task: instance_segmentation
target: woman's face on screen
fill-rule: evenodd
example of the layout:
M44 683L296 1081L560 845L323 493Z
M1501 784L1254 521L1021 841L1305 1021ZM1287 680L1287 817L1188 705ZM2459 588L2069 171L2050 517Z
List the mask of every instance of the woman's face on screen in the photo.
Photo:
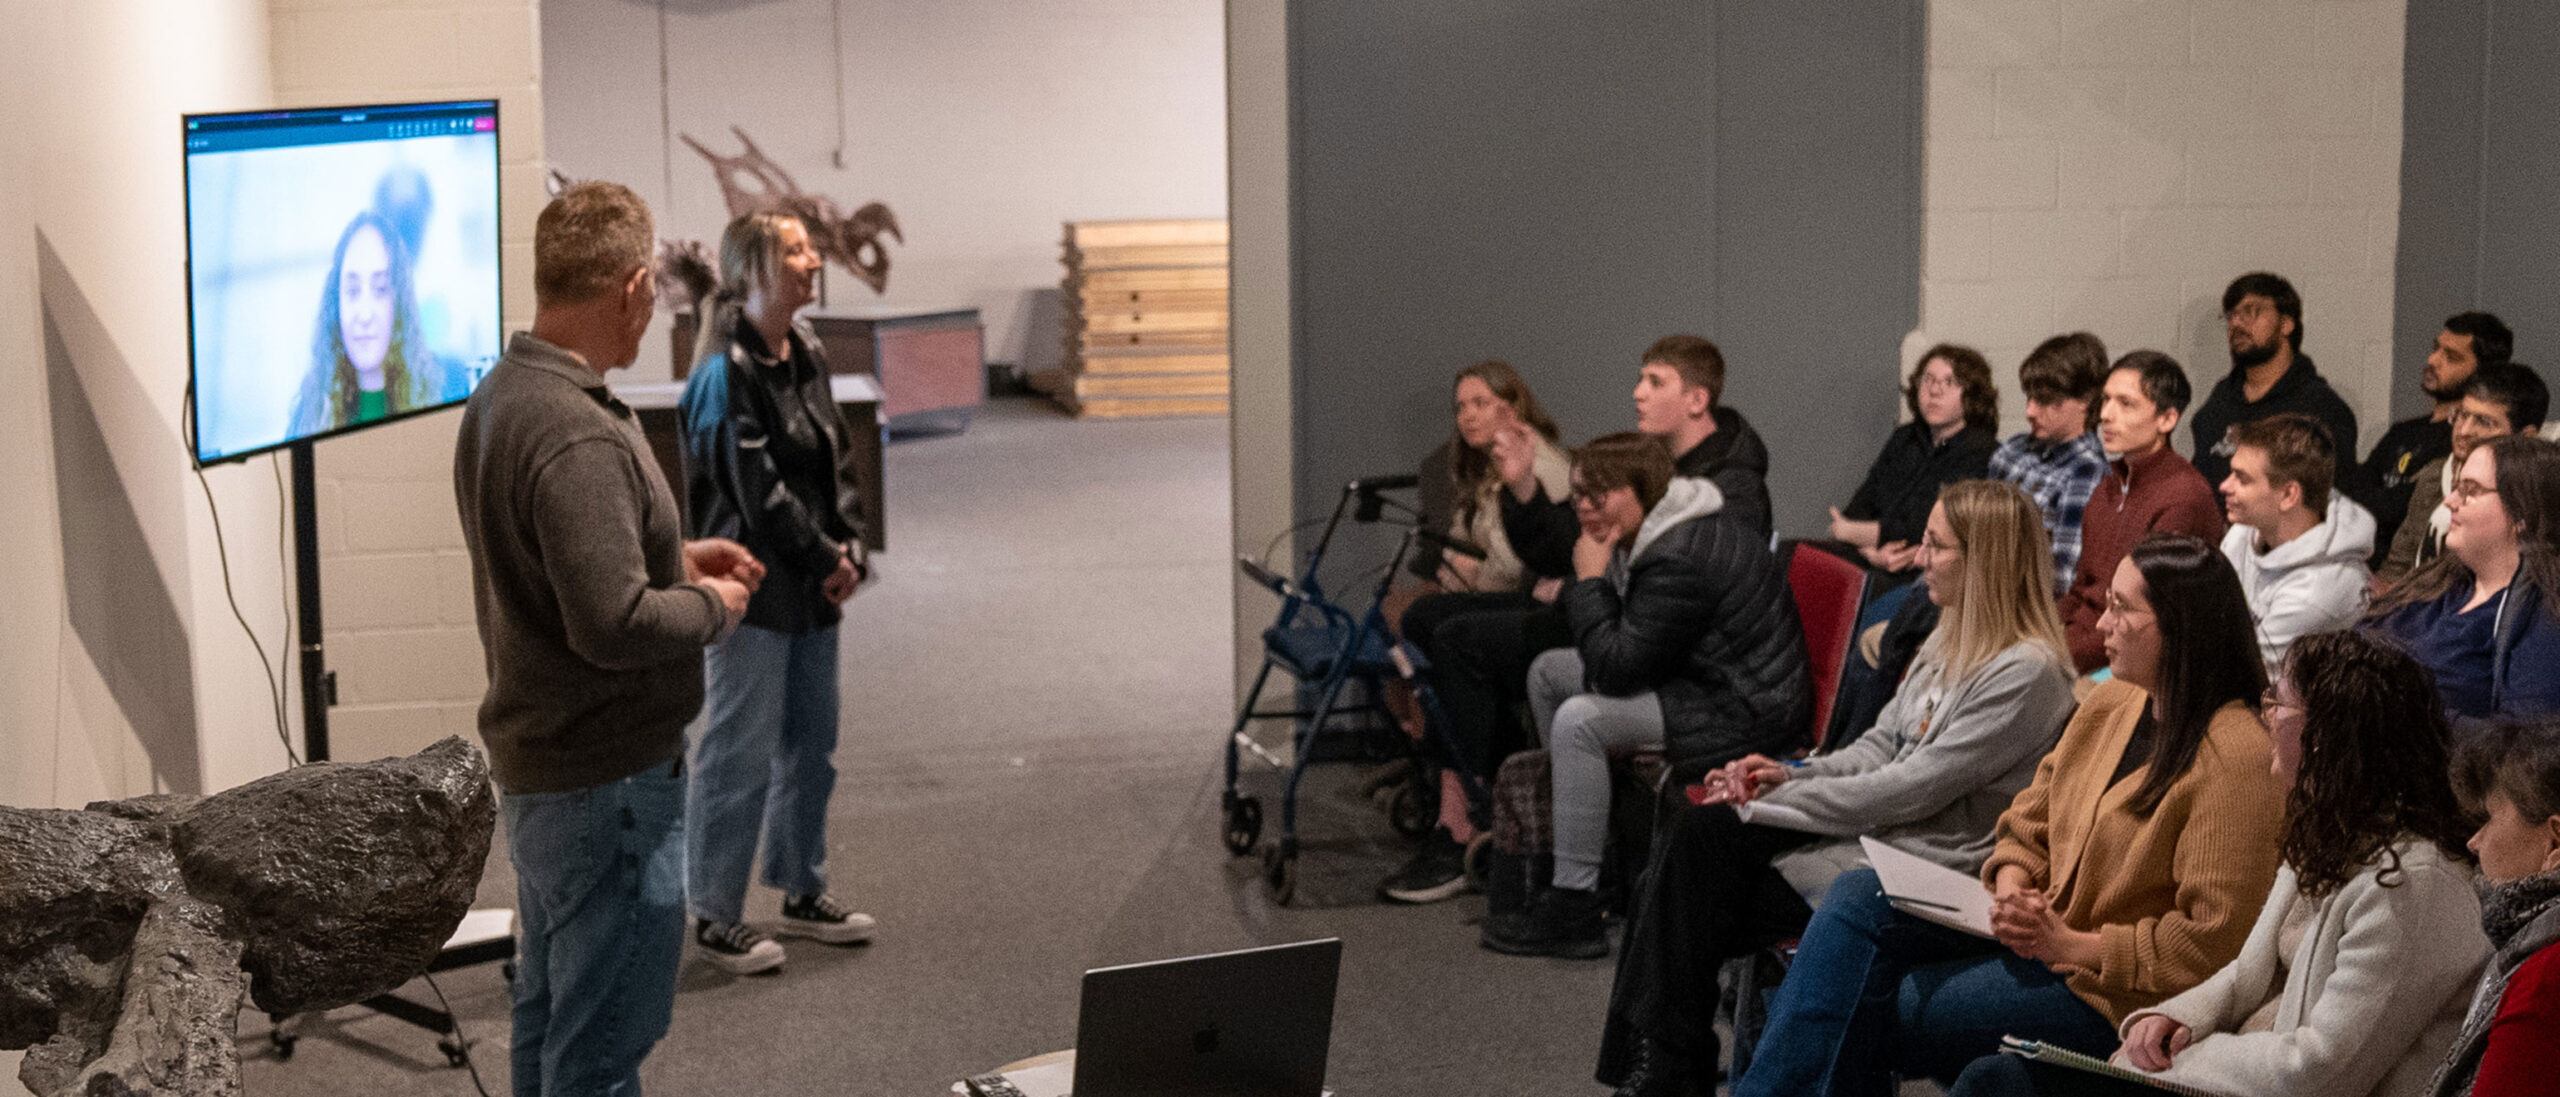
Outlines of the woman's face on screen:
M391 340L393 309L393 281L388 246L377 229L366 225L350 237L341 259L338 292L340 338L348 359L357 371L368 373L381 369Z

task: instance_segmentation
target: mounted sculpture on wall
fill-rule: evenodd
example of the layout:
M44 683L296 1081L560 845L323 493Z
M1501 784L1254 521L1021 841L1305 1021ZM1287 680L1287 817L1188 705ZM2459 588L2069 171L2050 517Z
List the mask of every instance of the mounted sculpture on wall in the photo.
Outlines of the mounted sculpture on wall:
M212 796L155 795L93 804L79 811L0 808L0 1050L27 1049L18 1078L38 1097L173 1095L224 1097L241 1092L234 1030L244 996L272 1015L322 1010L384 994L426 970L470 906L491 847L496 807L483 756L459 738L448 738L409 758L298 767Z
M892 211L877 201L867 203L847 215L830 197L805 193L782 167L763 154L741 127L731 127L745 152L734 157L717 154L687 134L678 137L711 164L731 218L765 212L785 213L802 221L821 256L846 268L876 293L884 293L891 261L880 238L883 234L903 244L903 237Z

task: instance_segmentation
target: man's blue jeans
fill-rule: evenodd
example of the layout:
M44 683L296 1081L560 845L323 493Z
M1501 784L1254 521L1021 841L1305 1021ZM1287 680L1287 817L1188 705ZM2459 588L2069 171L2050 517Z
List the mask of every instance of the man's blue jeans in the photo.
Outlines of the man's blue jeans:
M519 937L511 1035L513 1091L519 1097L640 1097L639 1065L668 1028L683 937L682 888L683 777L673 759L627 778L577 790L501 796L509 854L518 878Z
M2018 956L2002 945L1903 914L1886 902L1873 870L1859 869L1838 878L1816 911L1770 1010L1747 1072L1733 1087L1734 1097L1797 1097L1808 1094L1863 1097L1892 1093L1892 1075L1950 1082L1974 1059L1996 1053L2002 1035L2017 1035L2104 1057L2119 1045L2112 1025L2044 964Z
M764 884L796 896L825 892L826 814L837 774L832 758L837 743L839 711L838 634L836 626L796 635L743 625L706 653L706 701L692 750L692 771L687 796L686 891L693 916L718 922L741 922L750 869L762 836Z

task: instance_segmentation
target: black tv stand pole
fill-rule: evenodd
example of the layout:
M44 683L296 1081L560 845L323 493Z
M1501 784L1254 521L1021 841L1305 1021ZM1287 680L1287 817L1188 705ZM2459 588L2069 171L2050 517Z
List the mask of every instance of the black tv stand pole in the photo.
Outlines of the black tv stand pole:
M301 641L299 647L305 762L325 761L329 758L328 711L335 701L335 677L327 669L323 646L320 569L316 507L316 469L312 442L307 439L290 444L296 576L296 600Z

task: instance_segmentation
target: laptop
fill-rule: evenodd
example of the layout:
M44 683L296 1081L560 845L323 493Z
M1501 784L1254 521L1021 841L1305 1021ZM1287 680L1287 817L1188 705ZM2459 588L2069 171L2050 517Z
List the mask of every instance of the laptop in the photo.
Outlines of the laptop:
M1091 970L1083 979L1072 1089L1073 1097L1321 1097L1341 955L1340 939L1327 939Z

